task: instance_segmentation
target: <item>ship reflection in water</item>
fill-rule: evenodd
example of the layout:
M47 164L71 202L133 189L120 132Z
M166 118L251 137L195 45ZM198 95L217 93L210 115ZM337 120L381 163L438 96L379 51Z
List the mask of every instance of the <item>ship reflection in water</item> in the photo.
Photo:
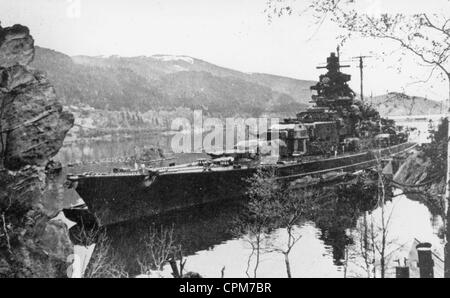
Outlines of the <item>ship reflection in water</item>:
M176 243L181 245L186 261L185 271L197 272L206 277L220 277L223 267L225 277L246 277L247 260L252 250L244 235L236 235L233 231L235 220L242 208L238 203L231 204L217 203L156 217L108 226L106 232L113 248L124 263L130 275L139 274L140 270L137 260L146 252L146 243L151 229L163 227L169 229L173 228ZM343 208L337 213L324 212L317 222L305 221L296 227L295 233L302 236L290 255L293 277L324 277L365 276L361 269L360 260L354 260L353 270L344 267L346 257L351 250L358 247L358 238L352 235L362 218L362 213L356 214L349 209ZM388 203L387 210L393 210L389 235L395 240L395 249L399 257L407 256L414 238L432 243L434 248L440 250L442 246L440 239L436 236L439 223L429 212L426 207L403 196L394 197L393 203ZM78 204L81 200L74 190L62 187L67 173L102 170L118 166L113 163L102 164L90 163L67 167L67 163L75 163L81 161L88 162L95 160L97 154L111 158L125 156L133 149L133 141L117 142L111 157L105 153L106 148L111 146L110 142L99 142L81 145L67 147L59 158L65 166L62 173L51 180L46 193L54 198L55 210L64 208ZM258 277L286 277L286 272L283 254L276 252L266 252L261 255L261 260L258 271ZM270 234L269 241L272 247L284 246L287 235L285 230L279 229ZM179 156L177 162L188 162L190 158L198 157ZM170 266L165 266L163 275L169 277L171 272ZM81 160L77 156L77 152L85 152ZM379 210L375 208L374 216L379 215Z
M236 218L242 208L238 203L232 205L226 204L217 204L195 208L181 212L176 212L162 218L153 218L107 227L107 233L118 253L124 258L131 273L139 273L138 258L145 253L145 246L146 238L152 227L164 226L169 229L173 226L176 242L182 246L184 255L187 255L186 270L197 272L206 277L220 277L222 268L225 267L225 277L246 277L246 269L249 256L253 250L244 235L238 236L233 233ZM302 225L296 227L295 233L302 236L292 253L293 267L294 274L302 276L312 276L337 277L342 276L342 270L339 264L341 260L333 259L333 250L344 251L343 247L333 247L325 243L344 243L340 240L323 238L324 233L311 222L306 222ZM257 277L282 277L286 275L283 255L278 253L263 253ZM282 229L271 232L270 238L271 246L283 246L286 240L286 232ZM165 267L166 275L170 276L171 268Z
M137 260L146 253L146 242L152 229L163 227L169 229L173 227L175 242L182 246L186 261L185 271L197 272L206 277L221 277L223 267L225 277L246 277L247 263L252 250L246 235L235 235L233 231L236 217L243 208L238 204L216 204L169 214L163 217L143 219L107 227L107 234L115 251L126 265L127 271L131 274L140 274L140 269ZM326 226L320 227L318 223L305 221L295 227L294 234L302 236L290 254L292 277L365 277L366 273L361 269L362 261L355 256L359 245L357 236L352 236L358 222L362 222L362 215L353 220L354 214L340 212L340 214L331 218ZM439 251L442 247L441 240L436 236L439 224L432 220L426 207L403 196L399 196L386 204L386 211L392 215L389 231L387 252L391 253L387 276L394 276L395 259L401 259L408 256L414 238L430 242ZM257 277L286 277L284 257L280 252L262 252ZM284 229L277 229L270 234L268 240L270 247L285 247L288 235ZM170 265L164 268L163 276L171 277ZM347 254L354 255L345 269L345 260ZM380 218L380 209L376 208L372 213L375 218ZM352 226L341 226L344 221L355 224ZM410 222L409 218L414 218L414 222ZM253 274L251 265L250 276ZM339 217L340 221L334 221Z

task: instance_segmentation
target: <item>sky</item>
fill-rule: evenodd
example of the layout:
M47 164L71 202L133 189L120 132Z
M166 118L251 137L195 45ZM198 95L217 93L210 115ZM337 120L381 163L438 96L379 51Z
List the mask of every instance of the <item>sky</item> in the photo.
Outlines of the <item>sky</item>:
M328 54L336 49L338 29L332 23L326 23L319 28L310 17L295 15L269 20L265 11L267 0L57 0L0 0L0 20L4 27L19 23L29 27L37 45L53 49L69 55L93 55L148 56L156 54L188 55L222 66L246 72L261 72L301 79L316 80L321 71L314 68L319 64L323 64ZM400 65L396 61L398 57L389 53L381 59L373 57L365 61L365 93L376 95L394 91L441 100L446 98L448 93L447 83L434 79L427 83L413 83L428 77L429 69L418 65L414 59L406 57ZM360 0L362 9L371 12L419 12L424 10L422 0L373 0ZM391 53L396 48L389 44L376 41L353 39L340 49L343 59L348 60L355 56L382 52ZM352 67L344 70L353 75L351 86L359 93L359 72L356 62L348 62ZM447 0L428 0L425 9L441 10ZM295 5L301 5L307 0L297 0Z

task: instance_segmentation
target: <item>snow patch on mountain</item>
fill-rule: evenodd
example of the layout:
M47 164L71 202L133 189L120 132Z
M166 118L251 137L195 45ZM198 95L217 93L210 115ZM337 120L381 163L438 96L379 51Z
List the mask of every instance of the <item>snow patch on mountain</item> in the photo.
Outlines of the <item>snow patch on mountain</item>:
M192 64L194 63L194 59L190 57L186 56L170 55L153 55L152 58L166 62L169 61L182 61Z

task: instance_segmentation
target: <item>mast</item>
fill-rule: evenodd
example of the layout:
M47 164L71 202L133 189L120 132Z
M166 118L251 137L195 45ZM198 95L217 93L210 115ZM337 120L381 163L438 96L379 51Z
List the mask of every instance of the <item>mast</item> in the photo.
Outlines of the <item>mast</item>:
M357 57L352 57L359 60L360 78L360 95L361 101L364 101L364 97L363 80L363 73L364 63L363 59L371 57L372 56L355 56Z

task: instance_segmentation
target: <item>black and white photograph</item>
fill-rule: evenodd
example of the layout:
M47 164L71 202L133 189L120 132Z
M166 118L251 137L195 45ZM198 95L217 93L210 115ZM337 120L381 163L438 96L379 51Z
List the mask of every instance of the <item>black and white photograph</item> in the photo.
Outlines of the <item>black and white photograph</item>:
M142 278L173 279L173 292L208 295L244 293L268 294L279 291L275 279L306 278L396 279L394 278L450 278L450 151L449 117L450 113L450 0L0 0L0 278Z

